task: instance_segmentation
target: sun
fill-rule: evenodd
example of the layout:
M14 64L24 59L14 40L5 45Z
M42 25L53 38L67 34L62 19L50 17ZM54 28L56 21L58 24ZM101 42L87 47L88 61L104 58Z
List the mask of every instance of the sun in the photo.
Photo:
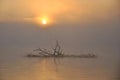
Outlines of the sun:
M37 23L40 24L44 25L48 24L48 18L46 17L37 17L36 20Z
M45 24L43 25L47 24L47 20L43 19L45 20L42 20L42 24Z
M35 17L34 20L35 24L36 23L41 27L50 27L54 22L53 23L53 18L52 18L48 16L42 16L38 17Z

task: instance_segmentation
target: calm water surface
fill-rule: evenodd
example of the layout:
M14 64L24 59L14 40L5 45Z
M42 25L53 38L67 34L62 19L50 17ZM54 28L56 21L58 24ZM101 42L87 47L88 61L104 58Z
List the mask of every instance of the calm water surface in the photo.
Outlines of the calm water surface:
M98 58L93 59L81 58L25 58L23 54L19 55L9 56L11 55L4 57L6 56L2 55L0 65L0 80L119 80L120 73L119 56L119 50L113 49L115 50L102 49L102 51L97 52ZM110 55L107 54L111 53L110 54ZM15 53L10 53L13 54Z

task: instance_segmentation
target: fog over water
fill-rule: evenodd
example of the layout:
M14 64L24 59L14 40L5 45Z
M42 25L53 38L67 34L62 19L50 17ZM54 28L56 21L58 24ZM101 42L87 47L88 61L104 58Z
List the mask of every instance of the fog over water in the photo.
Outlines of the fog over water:
M81 80L120 80L120 64L119 60L120 56L120 20L119 1L115 0L108 0L102 1L98 0L93 3L87 0L84 2L76 0L74 1L70 0L69 3L72 4L72 8L67 2L69 0L62 1L56 8L60 10L61 12L53 9L54 6L48 9L42 10L41 8L37 10L33 10L30 6L32 4L28 4L23 10L24 13L19 14L19 11L16 11L17 7L12 11L10 10L14 9L8 5L9 0L4 0L6 1L1 0L0 3L2 7L0 9L0 80ZM23 57L31 52L35 49L40 47L41 48L52 49L55 45L55 40L58 40L66 54L81 54L94 53L99 57L94 59L64 58L29 58ZM46 12L52 15L55 15L53 19L56 21L43 29L43 25L35 24L37 23L31 20L36 16L38 12ZM65 11L61 8L61 3L66 9L66 13L61 13ZM37 5L38 0L31 7L36 7L35 5L42 7ZM30 19L27 21L23 19L26 17ZM53 5L52 1L48 6ZM21 0L19 7L23 1ZM18 4L19 0L15 3ZM60 0L56 0L57 3ZM25 12L24 9L28 9ZM29 15L25 15L28 13L29 11ZM26 0L25 5L28 0ZM12 5L14 7L17 5Z

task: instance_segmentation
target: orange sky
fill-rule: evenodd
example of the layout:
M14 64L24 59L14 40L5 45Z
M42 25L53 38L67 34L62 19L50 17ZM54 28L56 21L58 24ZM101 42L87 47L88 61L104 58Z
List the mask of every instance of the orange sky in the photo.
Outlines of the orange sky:
M105 15L106 16L112 9L113 11L113 6L114 8L116 4L116 0L84 0L85 1L81 0L1 0L0 5L0 16L1 20L7 19L24 20L32 20L37 17L45 17L50 18L51 21L56 21L61 22L63 21L64 23L64 20L69 22L69 21L73 22L80 21L78 20L88 17L86 18L96 17L100 17Z

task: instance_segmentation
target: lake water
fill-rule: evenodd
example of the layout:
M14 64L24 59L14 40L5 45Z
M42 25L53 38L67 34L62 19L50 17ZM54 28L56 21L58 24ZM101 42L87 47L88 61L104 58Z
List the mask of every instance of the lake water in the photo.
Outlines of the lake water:
M98 58L90 58L92 59L86 58L31 58L23 57L28 53L23 53L25 52L24 50L26 49L21 50L21 54L17 51L19 50L18 48L16 52L15 50L11 51L12 50L12 49L6 51L8 51L0 56L0 80L119 80L120 78L120 70L119 57L120 57L118 48L114 49L106 48L102 48L100 49L96 49L96 56L97 54ZM10 51L12 52L9 54ZM5 55L8 54L8 56ZM27 50L29 50L28 48Z

